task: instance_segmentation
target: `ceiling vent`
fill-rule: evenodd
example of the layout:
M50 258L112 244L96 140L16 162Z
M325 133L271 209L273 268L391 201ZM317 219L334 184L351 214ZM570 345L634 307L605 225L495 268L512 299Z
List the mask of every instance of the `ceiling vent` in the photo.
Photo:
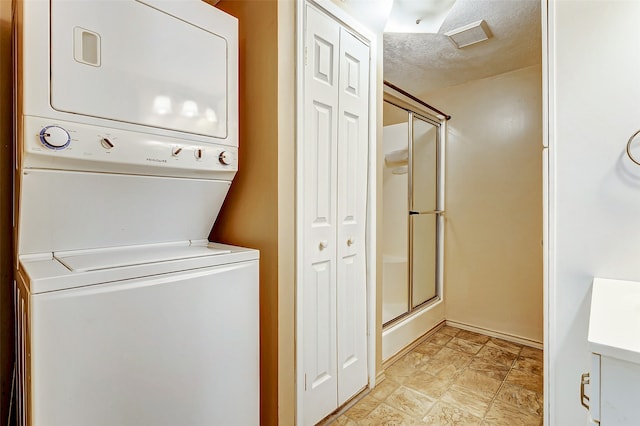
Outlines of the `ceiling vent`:
M485 20L481 20L458 28L445 33L445 34L458 49L466 47L489 39L492 35L488 25Z

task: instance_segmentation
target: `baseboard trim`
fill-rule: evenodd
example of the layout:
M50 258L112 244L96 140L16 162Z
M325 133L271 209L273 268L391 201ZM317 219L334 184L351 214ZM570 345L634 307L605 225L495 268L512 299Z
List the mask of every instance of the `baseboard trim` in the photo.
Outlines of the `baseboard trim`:
M543 349L543 343L541 342L525 338L488 329L454 321L446 320L446 325L469 331L475 332L489 336L499 338L504 340L538 349Z
M445 326L445 321L443 320L434 327L425 333L393 355L383 362L383 371L385 370L394 363L408 353L443 327Z

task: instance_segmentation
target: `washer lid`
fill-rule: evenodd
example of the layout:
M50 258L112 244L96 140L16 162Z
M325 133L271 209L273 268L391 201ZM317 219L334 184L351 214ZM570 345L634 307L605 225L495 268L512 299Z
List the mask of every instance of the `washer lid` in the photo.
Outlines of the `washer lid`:
M115 283L144 277L179 274L203 268L220 267L227 267L232 264L259 260L259 254L257 250L204 241L156 244L152 246L132 246L116 248L61 252L45 253L19 256L19 264L17 278L32 295L108 283ZM122 257L109 253L120 250L146 263L131 264L133 258L124 262L127 266L115 267L116 260ZM101 267L105 269L87 270L74 270L61 262L70 263L74 268L91 267ZM96 254L101 261L88 262ZM159 260L170 256L181 256L163 261ZM142 252L148 252L150 255L138 255Z
M103 249L68 252L54 252L54 257L71 271L76 272L84 272L163 262L173 260L179 260L231 253L231 250L211 248L206 246L194 246L187 242L182 243L148 246L120 247Z

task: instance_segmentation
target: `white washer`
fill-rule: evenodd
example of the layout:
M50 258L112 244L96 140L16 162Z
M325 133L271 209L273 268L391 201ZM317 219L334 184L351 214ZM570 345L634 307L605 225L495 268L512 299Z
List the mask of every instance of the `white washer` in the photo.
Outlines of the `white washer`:
M32 386L29 399L31 425L73 426L210 425L259 425L258 255L256 251L204 242L200 244L170 244L54 254L48 258L34 256L21 259L21 270L18 279L19 325L25 346L21 362L22 374Z
M212 243L206 240L238 168L237 20L199 0L161 0L31 0L17 3L17 155L16 291L19 425L37 426L98 426L227 425L250 426L259 424L259 330L258 251Z

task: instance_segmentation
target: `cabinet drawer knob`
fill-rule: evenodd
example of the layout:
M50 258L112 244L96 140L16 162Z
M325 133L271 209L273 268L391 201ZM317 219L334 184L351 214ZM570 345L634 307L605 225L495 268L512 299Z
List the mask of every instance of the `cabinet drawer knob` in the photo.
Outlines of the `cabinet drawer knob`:
M350 237L347 241L347 246L351 246L355 243L355 239L352 237Z
M319 244L319 249L322 250L328 247L328 243L327 240L321 240Z

